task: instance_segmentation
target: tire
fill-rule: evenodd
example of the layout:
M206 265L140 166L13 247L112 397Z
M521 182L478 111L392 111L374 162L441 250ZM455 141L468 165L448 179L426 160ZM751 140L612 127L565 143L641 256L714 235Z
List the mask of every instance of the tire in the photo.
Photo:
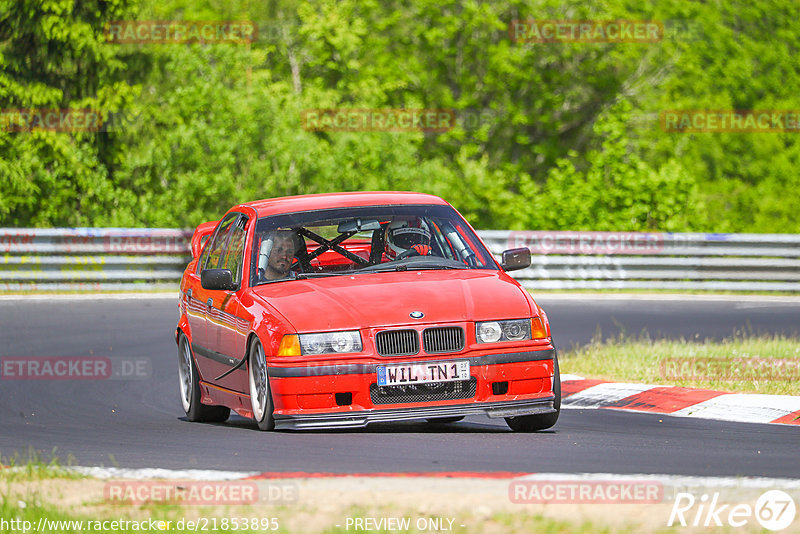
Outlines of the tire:
M454 423L463 420L465 416L454 416L452 417L428 418L427 421L429 423L434 423L443 424Z
M251 345L248 357L248 373L251 404L254 418L260 430L267 431L274 429L274 421L273 414L274 406L271 398L271 394L264 351L260 342L256 339Z
M560 415L561 399L561 390L560 373L557 356L557 351L554 355L554 376L553 374L554 407L556 411L553 413L514 417L509 417L505 418L507 425L513 430L519 432L532 432L547 429L555 425Z
M190 346L185 335L180 334L178 357L178 368L179 390L182 405L188 420L192 422L222 422L228 419L230 415L230 409L223 406L211 406L202 404L198 373Z

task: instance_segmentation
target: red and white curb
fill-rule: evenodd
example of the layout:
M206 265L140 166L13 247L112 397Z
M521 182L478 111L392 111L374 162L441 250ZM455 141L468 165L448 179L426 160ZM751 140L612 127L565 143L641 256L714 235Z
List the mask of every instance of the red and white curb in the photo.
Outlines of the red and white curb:
M683 387L625 383L588 379L573 375L562 375L562 409L610 409L656 413L684 417L740 422L800 425L800 397L785 395L741 394Z

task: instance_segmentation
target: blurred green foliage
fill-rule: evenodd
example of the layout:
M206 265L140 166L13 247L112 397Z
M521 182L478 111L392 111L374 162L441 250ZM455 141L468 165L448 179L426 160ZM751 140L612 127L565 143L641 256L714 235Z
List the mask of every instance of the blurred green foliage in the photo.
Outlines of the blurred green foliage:
M48 108L97 109L112 127L100 132L0 131L0 226L145 226L188 227L217 218L233 204L258 198L346 190L413 190L443 195L479 228L752 232L800 232L800 136L790 133L665 133L658 121L662 110L779 109L800 110L800 4L792 0L690 2L686 0L612 1L577 6L563 0L312 0L0 0L0 109ZM301 127L302 110L320 108L423 108L456 110L457 126L448 132L312 132ZM105 24L120 20L251 20L260 30L253 44L117 44L105 42ZM523 19L661 21L668 31L657 43L521 43L510 39L508 23Z

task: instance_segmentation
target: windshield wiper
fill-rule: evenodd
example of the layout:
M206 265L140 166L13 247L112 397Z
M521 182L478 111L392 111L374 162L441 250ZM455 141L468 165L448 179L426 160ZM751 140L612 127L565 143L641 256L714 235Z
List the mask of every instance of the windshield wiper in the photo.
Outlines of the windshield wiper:
M294 279L299 279L318 278L332 276L337 276L349 274L352 274L352 271L337 271L333 272L316 272L302 273L298 273Z
M459 270L468 268L469 267L461 263L455 264L442 264L439 263L435 264L431 264L407 265L405 270L441 270L454 269Z
M355 272L393 272L421 270L467 269L468 266L460 262L443 258L434 258L416 257L372 266L363 268Z
M379 273L386 272L407 271L409 267L405 264L393 264L387 263L360 269L356 272L363 273Z

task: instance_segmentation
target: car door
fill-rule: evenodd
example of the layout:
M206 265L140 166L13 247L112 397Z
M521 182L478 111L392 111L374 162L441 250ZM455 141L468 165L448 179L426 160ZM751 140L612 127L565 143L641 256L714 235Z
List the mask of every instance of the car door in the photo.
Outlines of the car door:
M249 321L242 317L243 311L238 296L245 285L242 280L244 268L245 247L249 221L247 215L241 214L231 228L224 251L216 268L231 270L233 282L239 287L238 291L212 291L212 306L208 308L209 317L207 335L209 349L217 355L215 369L219 378L216 382L221 386L238 391L247 391L247 374L245 365L239 365L245 356L246 346L246 338L248 331Z
M203 270L215 268L221 261L233 227L241 214L233 212L224 217L211 237L198 262L197 275L198 283L192 285L188 308L194 309L194 313L187 315L192 333L192 348L196 358L196 362L201 378L206 381L212 381L223 373L219 372L219 363L215 361L220 359L212 348L216 338L216 332L210 337L211 326L216 319L215 314L211 313L215 297L222 292L204 289L199 282L202 275Z

